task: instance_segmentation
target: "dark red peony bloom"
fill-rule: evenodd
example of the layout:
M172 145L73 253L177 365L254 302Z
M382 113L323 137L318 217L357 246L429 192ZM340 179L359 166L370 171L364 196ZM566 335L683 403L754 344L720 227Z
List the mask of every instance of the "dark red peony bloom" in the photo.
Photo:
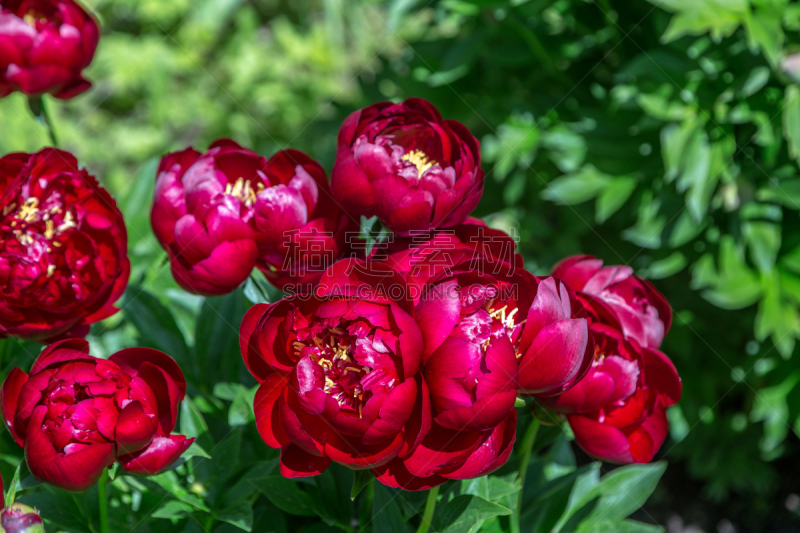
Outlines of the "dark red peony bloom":
M11 336L40 341L51 341L57 337L87 335L90 325L116 313L118 309L113 305L123 293L128 281L130 265L127 255L127 235L122 215L114 201L85 170L79 170L77 160L69 153L54 149L45 149L32 155L17 153L0 158L0 337Z
M334 196L345 210L356 216L376 216L392 231L405 236L414 230L429 231L455 225L463 221L478 204L483 191L484 173L480 166L480 144L466 127L454 120L444 120L433 105L421 99L412 98L398 104L387 102L378 103L351 114L339 130L336 162L333 169L331 185Z
M500 467L507 461L515 440L516 416L514 405L518 391L537 396L559 393L571 386L588 370L594 345L588 342L587 320L580 304L564 284L552 278L539 279L522 269L465 248L461 262L449 267L427 264L428 259L413 266L437 271L426 282L414 313L424 339L422 374L430 391L434 424L420 446L408 457L396 460L375 470L375 475L385 484L410 490L422 490L451 479L464 479L486 474Z
M617 463L650 462L668 434L668 423L665 409L678 401L681 395L681 382L676 370L667 356L656 350L640 347L634 339L626 340L620 331L604 324L592 323L591 331L596 343L595 357L589 373L573 387L559 396L540 399L544 407L565 415L575 435L576 442L589 454L600 459Z
M0 98L18 90L29 95L38 95L49 93L60 99L69 99L89 89L92 84L82 77L82 70L89 65L94 55L99 39L99 31L96 22L79 4L72 0L1 0L0 5Z
M68 339L45 348L28 374L15 367L7 377L0 391L4 419L15 441L24 448L28 467L37 479L68 491L84 491L100 478L104 469L117 460L125 471L134 474L149 475L158 473L178 459L194 440L170 434L175 427L180 403L185 395L186 386L183 374L173 359L162 352L145 348L133 348L120 351L106 360L90 356L88 343L80 339Z
M262 437L269 446L281 449L281 473L287 477L320 475L333 460L355 470L378 467L397 457L405 457L417 447L430 427L430 407L426 387L418 372L423 346L421 333L412 316L411 302L404 298L404 281L389 267L355 260L337 262L324 274L315 295L298 295L286 298L274 304L254 306L243 319L240 335L241 350L247 367L261 384L254 401L257 426ZM392 290L400 290L398 300L392 297Z
M621 265L603 266L603 261L592 256L580 255L567 258L554 267L552 275L565 281L577 292L580 299L592 314L599 317L610 314L617 320L626 336L635 339L641 346L658 349L671 324L672 312L669 304L664 296L649 282L634 275L630 267ZM608 322L608 318L602 318L603 322Z
M213 143L204 155L191 148L167 155L162 159L158 174L151 220L156 237L169 254L173 274L179 285L189 292L205 295L218 295L230 292L246 280L257 264L277 287L291 283L314 283L342 252L347 219L330 200L326 176L320 165L301 152L294 150L280 151L269 160L224 138Z

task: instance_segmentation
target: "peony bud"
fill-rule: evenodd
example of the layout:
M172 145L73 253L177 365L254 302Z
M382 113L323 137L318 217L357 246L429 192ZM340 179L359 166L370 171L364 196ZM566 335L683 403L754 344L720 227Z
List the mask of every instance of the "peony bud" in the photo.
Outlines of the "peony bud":
M3 533L44 533L45 531L42 520L37 510L20 503L16 503L4 509L0 513L0 527Z

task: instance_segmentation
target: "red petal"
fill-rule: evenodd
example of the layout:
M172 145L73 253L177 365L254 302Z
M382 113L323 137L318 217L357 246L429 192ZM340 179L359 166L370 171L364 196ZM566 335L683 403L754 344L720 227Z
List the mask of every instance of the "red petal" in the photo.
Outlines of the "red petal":
M631 452L628 440L624 433L617 429L582 415L569 415L568 420L578 445L590 455L599 459L616 463L630 463L635 462Z
M180 400L184 398L186 391L186 383L184 375L180 367L174 359L168 355L160 351L148 348L137 348L123 349L108 358L115 363L128 374L135 376L141 366L145 363L149 363L157 367L169 375L177 386L180 393Z
M117 454L120 455L132 453L140 450L151 442L158 428L158 420L153 416L149 416L143 411L141 403L137 401L133 401L126 406L120 413L116 423L115 432L115 440L117 444Z
M92 444L76 452L65 455L59 455L42 430L41 425L47 410L46 406L40 406L35 409L29 424L25 442L25 453L26 461L31 472L39 481L45 482L67 491L80 492L87 490L100 478L104 469L114 462L115 454L115 446L111 444Z
M283 476L289 478L315 476L324 472L332 462L330 458L311 455L292 443L281 449L280 462L280 471Z
M260 435L267 445L273 448L280 448L290 443L289 438L282 426L280 421L279 410L276 404L280 400L283 389L288 382L288 378L275 374L268 376L257 390L254 401L254 409L256 421L256 425Z
M0 402L2 403L3 415L6 425L15 441L22 447L24 444L24 435L20 426L23 421L17 418L18 406L18 401L21 389L28 380L29 376L18 368L14 367L6 378L0 390Z
M172 465L194 442L194 438L187 439L181 435L171 435L166 437L162 436L156 436L147 447L140 451L132 454L122 456L118 458L120 465L126 472L137 475L155 475Z

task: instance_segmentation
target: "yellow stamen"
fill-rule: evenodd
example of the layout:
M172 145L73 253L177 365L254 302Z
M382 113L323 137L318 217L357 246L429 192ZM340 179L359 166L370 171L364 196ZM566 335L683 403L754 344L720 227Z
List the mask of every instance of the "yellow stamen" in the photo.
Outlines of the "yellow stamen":
M54 222L51 220L46 220L46 227L44 235L46 239L50 240L53 236L55 231Z
M419 150L414 150L405 154L401 158L402 160L407 161L415 165L418 172L418 179L420 179L423 174L433 166L437 164L434 160L429 160L427 155L423 152Z
M20 209L18 213L16 218L22 221L29 222L35 221L38 214L38 199L34 197L30 197L25 201L23 205Z

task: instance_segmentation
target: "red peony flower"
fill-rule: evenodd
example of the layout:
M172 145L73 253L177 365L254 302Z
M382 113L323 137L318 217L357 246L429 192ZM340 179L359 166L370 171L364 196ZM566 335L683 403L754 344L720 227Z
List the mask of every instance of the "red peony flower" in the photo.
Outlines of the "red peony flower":
M185 395L186 386L183 374L173 359L162 352L145 348L133 348L120 351L105 360L90 356L88 343L80 339L69 339L54 344L44 349L28 374L15 367L4 381L0 394L5 422L16 442L24 448L28 467L37 479L68 491L84 491L100 478L104 469L117 460L125 471L134 474L149 475L158 473L178 459L194 440L170 434L175 427L180 403Z
M478 204L483 191L484 173L480 166L480 149L478 140L458 121L444 120L433 105L421 99L412 98L400 103L381 102L355 112L346 119L339 131L336 162L333 169L331 185L334 196L345 210L356 216L376 216L391 230L401 235L417 230L426 231L453 226L463 221Z
M453 255L461 255L463 261L450 267L429 264L430 256L413 267L435 271L425 284L414 313L424 339L422 374L430 390L433 419L431 430L414 453L373 470L383 484L410 490L422 490L451 479L464 479L486 474L500 467L507 461L515 440L516 416L514 405L518 391L537 396L558 393L568 388L584 375L591 361L593 345L588 342L587 323L582 307L564 284L552 278L538 279L525 270L470 250L456 250Z
M0 5L0 98L18 90L31 96L49 93L60 99L69 99L91 88L91 83L83 78L81 71L89 65L94 55L99 39L99 31L96 22L79 4L72 0L1 0Z
M664 296L649 282L634 275L630 267L621 265L603 266L603 261L588 255L579 255L567 258L554 267L552 275L565 281L577 292L579 298L590 312L604 322L616 320L626 336L635 339L641 346L658 349L671 324L672 312L669 304ZM614 315L609 320L608 315Z
M656 350L640 347L634 339L625 340L621 332L604 324L594 323L590 329L596 341L595 357L589 373L573 387L559 396L540 399L541 405L555 412L565 414L575 436L576 442L589 454L600 459L617 463L649 462L664 442L668 432L666 408L676 403L681 397L681 383L677 371L667 356Z
M271 305L256 305L245 315L240 332L241 350L247 367L261 384L254 402L257 427L264 441L271 447L281 449L281 473L287 477L320 475L333 460L355 470L378 467L396 457L405 457L417 447L430 427L430 410L427 389L418 372L422 351L422 335L412 316L413 308L403 292L406 284L394 271L385 266L346 259L337 263L325 272L315 295L295 295ZM392 291L400 291L397 299L392 296Z
M156 237L169 254L173 274L179 285L189 292L205 295L218 295L230 292L243 283L257 264L277 287L291 283L314 283L342 252L347 221L338 208L330 201L326 176L320 165L301 152L294 150L280 151L269 160L223 138L213 143L204 155L191 148L164 156L159 167L151 220Z
M87 335L90 325L116 313L114 305L126 288L130 269L127 253L127 235L122 215L114 201L85 170L79 170L77 160L69 153L54 149L46 149L34 154L14 153L0 159L0 338L8 336L41 341L51 341L57 337Z

